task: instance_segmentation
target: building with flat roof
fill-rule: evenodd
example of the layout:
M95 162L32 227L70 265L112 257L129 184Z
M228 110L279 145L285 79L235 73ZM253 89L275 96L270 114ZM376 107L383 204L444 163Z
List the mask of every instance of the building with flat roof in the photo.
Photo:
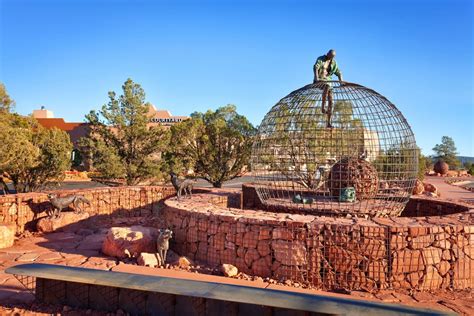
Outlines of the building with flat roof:
M53 128L57 128L68 133L73 144L74 148L73 152L71 156L73 160L76 155L79 154L79 138L87 136L90 132L90 128L88 123L82 122L67 122L62 118L55 118L53 112L42 106L41 108L33 111L32 115L38 122L42 126L49 129ZM148 114L149 120L148 127L158 126L162 126L166 128L170 128L173 125L190 118L186 116L173 116L168 110L158 110L151 104L148 105ZM90 167L86 166L86 170Z
M76 149L80 138L88 135L90 129L87 123L75 122L67 122L62 118L55 118L53 112L42 107L41 109L33 111L32 115L39 123L39 124L45 128L57 128L64 131L68 133L73 144Z
M57 128L68 133L75 148L77 148L77 143L80 138L86 136L90 130L88 123L80 122L67 122L62 118L55 118L53 111L45 109L43 105L41 108L33 111L32 115L44 128ZM149 103L148 113L149 121L148 126L163 126L167 128L171 127L173 125L189 118L188 116L174 116L167 110L159 110L153 105Z
M52 111L48 110L46 110L44 106L41 106L41 109L37 110L34 110L32 114L33 116L34 117L38 119L41 118L41 119L48 118L54 118L54 115Z

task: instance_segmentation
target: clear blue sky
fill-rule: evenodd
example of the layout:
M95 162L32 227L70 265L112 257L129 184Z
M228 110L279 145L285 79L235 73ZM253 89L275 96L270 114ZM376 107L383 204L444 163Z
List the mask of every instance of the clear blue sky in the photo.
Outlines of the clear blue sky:
M177 115L187 115L194 111L203 111L232 103L255 124L259 124L264 115L282 96L312 81L312 66L315 59L332 47L338 51L337 59L346 80L367 86L386 96L403 112L414 131L419 145L425 154L432 154L431 148L445 135L453 137L461 155L474 156L473 47L473 6L470 0L422 1L180 1L43 1L1 0L1 48L0 81L5 83L10 94L17 102L17 111L25 115L42 105L69 121L83 121L85 113L106 103L108 90L119 91L123 82L129 77L144 86L148 101Z

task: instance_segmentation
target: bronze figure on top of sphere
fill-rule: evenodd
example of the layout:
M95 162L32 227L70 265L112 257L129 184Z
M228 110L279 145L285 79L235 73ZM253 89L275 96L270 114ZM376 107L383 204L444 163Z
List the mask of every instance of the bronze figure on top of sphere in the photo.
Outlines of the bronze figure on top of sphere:
M323 83L322 105L321 112L327 115L327 127L332 128L331 120L333 107L333 95L331 85L332 76L335 74L342 83L343 79L342 74L339 68L335 59L336 53L334 49L330 49L326 55L321 56L317 58L316 62L313 67L314 77L313 84L318 83Z

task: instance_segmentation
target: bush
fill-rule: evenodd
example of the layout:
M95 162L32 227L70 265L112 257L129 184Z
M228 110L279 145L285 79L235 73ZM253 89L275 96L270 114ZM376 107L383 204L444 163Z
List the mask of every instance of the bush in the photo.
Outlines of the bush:
M11 180L16 191L20 193L34 191L38 190L50 184L64 180L64 172L70 168L70 155L73 147L68 134L58 129L46 129L41 127L35 119L14 114L3 111L0 114L0 147L0 173ZM4 189L6 186L4 182Z
M464 165L464 167L470 175L474 175L474 163L468 162L467 161Z

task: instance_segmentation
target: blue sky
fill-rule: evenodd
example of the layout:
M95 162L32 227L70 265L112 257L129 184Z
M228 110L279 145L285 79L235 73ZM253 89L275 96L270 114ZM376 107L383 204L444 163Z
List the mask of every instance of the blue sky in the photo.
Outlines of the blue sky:
M16 111L27 114L42 105L69 121L83 121L85 113L106 103L108 90L120 91L121 85L129 76L144 87L148 101L177 115L187 115L194 111L203 111L232 103L255 124L259 123L267 111L281 98L290 92L312 81L312 66L316 58L332 47L338 51L337 59L346 80L367 86L386 96L402 111L415 132L417 142L425 154L432 154L431 148L445 135L453 137L461 155L474 156L473 47L473 6L470 0L368 1L89 1L44 1L0 0L1 19L0 30L0 81L4 82L10 94L17 102Z

